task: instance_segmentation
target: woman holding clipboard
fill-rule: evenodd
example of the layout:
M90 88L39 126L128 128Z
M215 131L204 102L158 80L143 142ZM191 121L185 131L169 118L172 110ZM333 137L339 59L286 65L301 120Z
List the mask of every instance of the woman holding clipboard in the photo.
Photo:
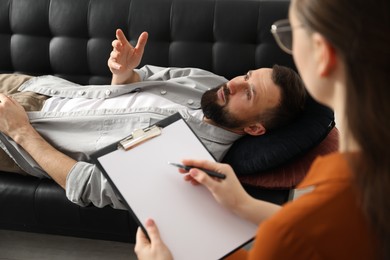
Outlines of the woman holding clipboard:
M196 168L191 169L184 178L190 182L206 186L218 202L242 217L260 225L251 251L240 250L232 255L228 259L390 259L390 224L389 220L390 200L388 193L390 186L390 133L386 124L390 118L389 85L390 80L388 71L390 56L390 23L390 1L380 0L374 3L364 0L292 0L289 12L289 20L275 22L271 29L281 49L293 54L296 65L311 95L318 101L332 108L339 120L338 128L341 134L338 152L316 159L305 179L297 188L308 192L281 207L250 197L244 190L228 165L204 161L184 160L183 164L206 169L226 174L226 179L217 179ZM138 233L135 251L139 259L168 259L172 257L169 250L161 240L155 223L150 218L145 226L150 238L150 242L140 229Z

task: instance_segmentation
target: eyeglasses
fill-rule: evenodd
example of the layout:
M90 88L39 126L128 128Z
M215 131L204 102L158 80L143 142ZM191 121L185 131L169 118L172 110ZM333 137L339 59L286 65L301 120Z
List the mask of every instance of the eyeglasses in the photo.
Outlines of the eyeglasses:
M276 21L271 27L271 32L273 35L280 48L284 51L289 54L292 54L292 28L288 19L284 19L282 20ZM299 25L295 27L302 27L302 25Z

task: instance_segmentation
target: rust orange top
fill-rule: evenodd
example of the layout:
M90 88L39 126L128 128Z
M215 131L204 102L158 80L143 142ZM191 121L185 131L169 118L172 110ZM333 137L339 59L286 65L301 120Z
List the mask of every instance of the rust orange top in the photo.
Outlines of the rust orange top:
M326 156L317 158L314 162L303 182L299 185L298 190L313 187L313 190L288 203L277 213L259 226L255 240L250 251L239 250L226 259L309 259L375 259L376 247L375 238L369 227L368 222L357 202L357 194L353 184L353 177L352 172L343 154L339 153L333 153Z

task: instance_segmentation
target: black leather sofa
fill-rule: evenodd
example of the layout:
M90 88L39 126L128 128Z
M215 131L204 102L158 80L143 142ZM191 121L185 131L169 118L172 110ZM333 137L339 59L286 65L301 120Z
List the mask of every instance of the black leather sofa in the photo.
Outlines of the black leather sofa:
M276 20L287 17L289 1L279 0L0 0L0 73L21 73L33 75L53 74L81 84L110 84L110 73L107 63L116 28L122 28L133 43L142 31L149 31L149 40L142 63L164 66L190 67L199 67L229 78L246 73L250 69L261 67L271 67L274 63L294 67L291 56L283 53L276 44L270 32L270 26ZM83 208L73 204L66 199L64 191L51 180L0 172L0 229L20 230L110 240L134 242L136 224L126 211L109 208L98 208L91 206ZM269 190L245 185L255 197L281 204L287 200L288 189Z

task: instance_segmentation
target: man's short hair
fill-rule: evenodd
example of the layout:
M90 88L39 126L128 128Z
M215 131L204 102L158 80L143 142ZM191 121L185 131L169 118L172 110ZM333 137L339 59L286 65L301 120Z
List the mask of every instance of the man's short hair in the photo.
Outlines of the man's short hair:
M261 114L260 120L264 127L268 131L284 126L288 124L292 121L303 111L307 94L306 89L302 80L300 76L293 69L283 66L278 65L274 65L272 69L272 79L275 84L280 88L281 92L281 98L279 104L275 108L269 109Z

